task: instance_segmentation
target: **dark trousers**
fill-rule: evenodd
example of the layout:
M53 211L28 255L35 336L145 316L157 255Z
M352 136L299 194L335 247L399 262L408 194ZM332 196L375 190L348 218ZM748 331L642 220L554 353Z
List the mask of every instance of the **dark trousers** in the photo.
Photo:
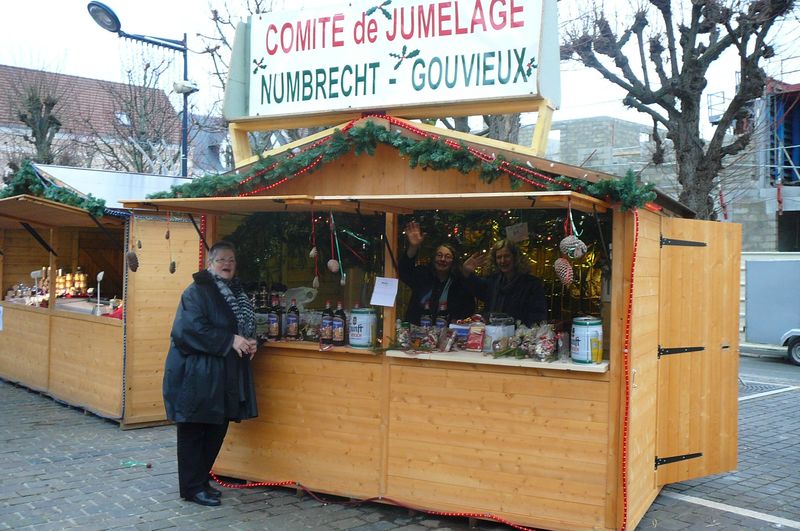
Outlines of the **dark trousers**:
M189 498L205 489L208 484L208 475L220 450L228 428L228 422L221 424L189 423L177 423L177 454L180 497Z

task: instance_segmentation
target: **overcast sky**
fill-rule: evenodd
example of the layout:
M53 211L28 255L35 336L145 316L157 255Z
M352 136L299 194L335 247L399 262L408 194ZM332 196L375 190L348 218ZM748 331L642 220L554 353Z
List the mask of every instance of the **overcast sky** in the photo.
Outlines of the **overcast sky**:
M0 25L0 64L55 71L60 73L116 81L125 81L124 70L120 65L141 51L141 44L125 41L102 29L90 18L86 7L89 0L5 0ZM186 32L189 36L189 48L194 51L202 50L203 43L196 33L213 34L208 0L104 0L118 15L125 32L178 39ZM624 95L593 72L574 63L562 63L562 108L555 113L554 121L590 116L607 115L648 123L643 115L623 108L619 102ZM189 77L200 86L201 92L192 96L196 104L206 108L214 99L213 80L208 74L212 68L205 56L189 53ZM710 71L708 92L726 91L730 98L735 81L736 62L729 61ZM800 25L795 21L781 28L784 45L777 50L785 56L800 56L800 48L795 44L800 37ZM182 77L182 59L176 55L174 69L169 72L177 78ZM332 0L305 0L308 9L324 4L338 4ZM630 0L617 0L605 3L618 6L622 10L629 11ZM566 13L570 2L586 2L586 0L565 0L560 3L562 13ZM772 63L770 70L778 73L781 65ZM244 0L228 0L228 4L239 5ZM800 60L795 60L794 69L800 71ZM213 5L222 6L223 0L213 0ZM304 0L294 0L291 5L299 5Z

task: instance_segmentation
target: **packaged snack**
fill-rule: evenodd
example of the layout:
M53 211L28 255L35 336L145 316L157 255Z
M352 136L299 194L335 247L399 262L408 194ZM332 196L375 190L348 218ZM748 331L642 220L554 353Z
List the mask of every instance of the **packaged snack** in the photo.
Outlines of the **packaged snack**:
M465 349L465 350L470 351L480 352L483 350L483 346L485 334L485 325L481 323L472 325L469 328Z

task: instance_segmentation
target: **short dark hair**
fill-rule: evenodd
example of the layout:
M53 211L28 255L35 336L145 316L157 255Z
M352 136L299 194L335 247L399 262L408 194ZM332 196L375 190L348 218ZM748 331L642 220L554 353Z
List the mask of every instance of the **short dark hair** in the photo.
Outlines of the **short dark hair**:
M220 251L224 250L228 250L236 254L236 250L234 244L228 241L221 240L217 242L212 245L208 252L207 258L207 262L210 264Z

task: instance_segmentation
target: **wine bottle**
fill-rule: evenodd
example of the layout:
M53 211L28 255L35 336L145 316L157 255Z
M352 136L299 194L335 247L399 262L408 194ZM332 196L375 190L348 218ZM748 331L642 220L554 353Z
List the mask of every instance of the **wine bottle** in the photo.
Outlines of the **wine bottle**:
M336 346L345 346L347 334L346 332L347 318L341 301L337 301L337 308L333 315L332 328L332 344Z
M272 295L272 299L267 314L267 339L273 341L281 340L281 308L279 298L277 295Z
M432 317L430 307L430 302L426 300L422 314L420 316L420 326L425 329L430 329L432 325Z
M322 311L322 315L320 327L320 342L327 345L332 344L333 311L331 308L331 302L329 299L326 303L325 309Z
M436 316L435 321L435 327L439 332L443 329L448 327L449 323L449 314L446 301L441 301L439 305L439 309Z
M299 337L299 311L296 304L296 299L291 299L291 304L286 313L286 327L284 335L286 339L297 340Z

